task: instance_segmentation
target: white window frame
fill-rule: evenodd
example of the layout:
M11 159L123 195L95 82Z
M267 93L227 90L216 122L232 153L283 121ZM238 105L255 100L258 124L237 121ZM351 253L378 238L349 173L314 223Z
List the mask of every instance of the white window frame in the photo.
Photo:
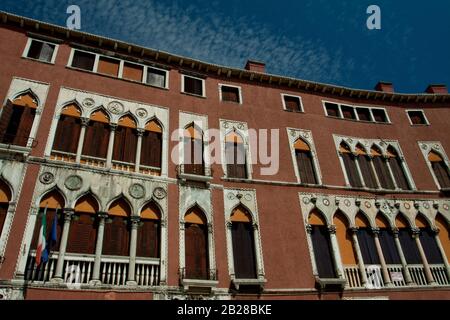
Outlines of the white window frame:
M205 79L199 77L183 74L181 74L181 92L185 94L194 96L199 97L206 97L206 92ZM193 78L194 79L201 80L202 82L202 95L195 94L193 93L185 92L185 77Z
M70 55L68 60L67 67L77 70L80 70L88 72L97 73L97 70L99 58L99 54L84 50L76 48L72 48ZM75 51L78 51L94 55L95 59L94 61L93 70L88 70L72 66L74 55Z
M304 109L302 100L301 96L300 96L289 94L282 93L280 94L281 96L283 108L285 111L301 113L304 113ZM299 103L300 109L299 111L293 111L289 110L286 108L285 97L297 98L299 99Z
M143 65L144 67L143 83L146 85L157 88L160 88L169 89L169 72L166 70L152 66ZM148 71L149 68L164 72L165 72L165 82L164 87L161 87L150 84L147 83Z
M341 116L341 119L353 121L359 121L359 119L356 112L356 107L352 105L348 104L339 104L339 108ZM355 118L353 119L349 119L344 117L343 114L342 107L346 107L350 108L353 112L353 114Z
M380 124L390 124L392 123L389 116L387 111L386 108L380 107L369 107L371 115L373 122L373 123ZM386 116L387 122L379 122L375 121L375 118L372 112L372 110L383 110Z
M28 59L45 63L51 64L55 64L57 53L59 46L58 44L52 42L34 38L30 37L29 37L27 41L26 45L22 54L22 57ZM31 45L32 41L36 41L54 46L52 57L50 62L38 59L28 57L28 55Z
M370 112L370 107L364 106L354 106L354 109L356 117L357 120L366 123L376 123L373 117L373 115L371 111ZM370 120L361 120L359 117L357 110L358 108L360 109L364 109L368 110L369 114L369 116Z
M322 100L322 103L324 111L325 116L328 117L335 119L344 119L342 115L341 109L340 107L340 103L332 101L330 101ZM338 116L334 116L328 115L326 107L326 103L329 103L334 104L338 106Z
M219 98L221 102L229 103L233 103L241 105L243 104L242 91L241 87L239 86L227 84L220 83L218 84L219 92ZM226 87L237 88L238 90L239 100L237 103L232 101L224 101L222 98L222 87Z
M358 105L354 105L346 103L342 103L333 101L326 100L322 100L322 104L324 111L325 116L331 118L344 120L355 121L366 123L381 124L392 124L388 113L385 107L378 107ZM337 104L338 108L339 116L336 117L328 115L325 103ZM348 119L343 117L341 106L347 106L352 108L356 119ZM375 121L375 118L373 114L372 110L383 110L386 116L387 122L379 122ZM357 108L361 108L368 109L370 114L370 121L364 120L360 120L358 114L356 110Z
M411 126L429 126L430 124L423 109L408 109L404 111L406 112L406 114ZM413 124L409 114L409 112L421 112L422 115L425 121L425 123L423 124Z

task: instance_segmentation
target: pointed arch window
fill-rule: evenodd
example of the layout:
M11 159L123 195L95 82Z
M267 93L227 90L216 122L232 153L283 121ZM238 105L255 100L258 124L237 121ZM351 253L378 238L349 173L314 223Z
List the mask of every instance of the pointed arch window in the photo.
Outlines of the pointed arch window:
M201 209L196 206L186 212L184 219L185 223L185 278L190 279L202 279L207 280L208 278L209 259L208 250L208 231L206 218Z
M141 257L160 258L160 244L161 234L160 225L161 213L159 209L155 203L151 202L144 206L141 212L141 219L139 225L137 240L137 247L136 256Z
M317 178L313 161L313 158L311 150L309 146L306 142L299 138L294 145L295 153L300 180L303 183L313 184L317 184Z
M413 237L412 238L411 230L409 224L405 218L400 214L398 214L395 221L397 227L400 233L398 234L402 249L407 263L410 264L421 264L422 262L417 246Z
M429 224L423 216L420 213L416 218L415 222L420 231L419 238L426 256L428 263L433 264L443 264L443 258L440 252L440 250L437 244L435 236L435 232L430 228Z
M135 120L129 115L125 115L119 119L118 125L115 131L114 143L112 160L118 162L135 163L136 156L137 140L138 140L136 128L137 128Z
M236 279L257 279L257 273L255 248L254 233L251 215L246 209L240 206L232 211L231 218L232 225L231 229L233 249L234 270Z
M360 177L358 173L357 165L355 160L355 156L352 153L349 146L343 142L342 141L339 148L339 152L343 161L344 167L345 168L349 184L353 187L362 187L362 183Z
M0 121L0 143L16 145L26 147L28 143L37 108L38 106L37 99L30 93L24 93L16 98L11 102L9 99L6 104L2 109Z
M402 161L397 152L391 145L387 149L388 162L393 174L397 187L403 190L410 190L411 188L408 182L408 181L407 177L403 168Z
M357 237L364 263L367 264L380 264L380 261L375 244L375 241L371 230L370 225L367 219L363 213L359 212L355 218L355 222L358 227Z
M431 151L428 155L428 160L430 161L431 167L436 178L437 179L441 189L450 188L450 172L443 158L437 153L433 151Z
M374 188L378 188L378 186L374 172L372 168L371 160L369 156L367 154L364 148L364 147L359 144L356 147L357 159L361 172L364 182L366 187L376 189Z
M444 253L448 261L450 262L450 231L449 224L441 213L438 213L435 220L436 226L437 226L439 231L438 236L443 248Z
M98 202L92 195L88 194L78 200L75 206L74 215L72 218L70 226L66 251L70 253L91 254L95 253L97 233L98 223L96 220L96 215L99 210Z
M380 183L381 188L386 189L395 189L387 163L384 158L381 151L378 147L374 145L371 149L371 154L373 158L374 167L377 174L378 179Z
M336 236L338 241L342 263L345 265L357 265L357 258L354 249L353 245L352 236L349 229L349 225L348 220L345 216L341 211L337 211L333 218L333 222L336 227Z
M154 167L161 168L162 150L162 128L157 120L151 120L146 124L142 139L141 157L140 161L141 165Z
M395 238L393 233L388 222L384 216L380 213L378 213L375 220L376 224L379 229L379 238L384 258L387 264L400 264L401 260L395 244Z
M8 211L9 203L11 200L11 192L9 187L4 181L0 180L0 237L5 223Z
M81 119L80 121L81 112L77 105L73 104L69 104L62 109L58 122L53 144L53 151L60 151L73 154L76 154L77 150L78 144L81 128Z
M109 118L107 114L102 110L98 110L91 114L88 126L87 125L86 130L85 137L83 147L83 155L97 158L106 159L108 147L110 131Z
M230 132L225 139L225 153L227 169L227 177L237 178L247 179L246 158L246 154L244 142L241 136L235 132Z
M110 206L108 213L108 217L105 224L102 254L106 255L123 256L129 256L130 232L129 218L131 215L131 209L128 203L122 198L121 198L114 201Z
M184 139L183 143L184 151L184 173L200 175L204 175L204 161L203 152L204 148L203 143L203 133L201 129L193 123L184 129Z

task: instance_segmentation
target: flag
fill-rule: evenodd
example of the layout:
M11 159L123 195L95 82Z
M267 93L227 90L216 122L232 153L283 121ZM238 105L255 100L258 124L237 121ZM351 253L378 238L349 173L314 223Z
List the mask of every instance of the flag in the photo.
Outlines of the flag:
M57 208L53 218L53 221L51 229L49 236L49 238L46 242L46 249L44 253L43 251L42 257L42 261L47 263L50 253L57 241L57 232L58 216L57 216L59 207Z
M36 251L36 266L39 266L41 262L45 262L47 261L43 261L43 254L48 255L47 254L43 252L46 251L46 222L47 204L42 215L41 222L41 227L40 227L38 243ZM47 260L48 260L48 256L47 255Z

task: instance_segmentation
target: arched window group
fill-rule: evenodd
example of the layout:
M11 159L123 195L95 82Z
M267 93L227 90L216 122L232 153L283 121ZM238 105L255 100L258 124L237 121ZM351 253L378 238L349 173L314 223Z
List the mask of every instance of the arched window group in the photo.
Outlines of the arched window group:
M443 158L439 154L434 151L431 151L428 155L428 159L431 165L434 175L438 182L441 189L450 188L450 171Z
M1 110L0 125L0 143L16 145L26 147L29 141L30 136L38 105L37 98L30 93L24 93L16 98L12 101L8 100L6 104Z
M299 138L294 144L296 162L297 162L298 173L300 178L300 182L310 184L317 184L318 182L317 176L315 168L313 156L310 147L306 142Z

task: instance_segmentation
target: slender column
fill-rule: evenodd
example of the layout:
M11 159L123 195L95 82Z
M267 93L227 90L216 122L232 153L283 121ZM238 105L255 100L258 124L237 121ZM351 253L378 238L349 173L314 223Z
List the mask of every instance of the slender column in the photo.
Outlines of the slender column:
M117 124L110 124L110 132L108 148L107 153L106 167L109 168L111 168L112 162L113 148L114 144L115 132L117 128Z
M139 172L140 163L141 155L142 143L143 135L145 131L144 129L137 129L137 146L136 151L135 168L135 172Z
M127 285L137 285L137 283L135 279L136 257L137 241L137 235L140 218L139 216L133 216L129 219L131 220L131 225L130 246L130 258L129 263Z
M416 187L407 167L406 164L404 157L399 155L398 157L400 161L401 167L406 178L408 185L412 190L416 189Z
M388 156L384 155L384 160L388 169L390 176L393 182L394 188L397 190L399 190L399 188L396 181L395 177L390 166L389 159L389 157Z
M369 154L368 156L370 160L369 162L372 170L373 175L375 178L377 186L380 190L381 186L381 185L377 174L375 168L373 161L373 155L371 155Z
M260 254L260 246L258 234L259 230L258 232L259 227L257 223L254 223L253 226L253 231L255 247L255 253L257 268L257 275L258 279L264 278L264 274L263 269L262 262Z
M89 122L89 118L80 118L81 122L81 128L78 143L76 157L76 163L80 163L81 159L82 150L83 150L85 136L86 130L87 127Z
M99 284L101 283L100 278L100 272L101 260L103 241L105 221L108 216L109 215L105 212L100 212L98 213L99 223L97 231L97 238L95 254L95 259L94 263L92 281L91 279L90 284L95 284L93 285Z
M399 238L399 232L398 228L393 228L392 231L394 236L394 240L397 250L404 272L405 280L406 284L409 285L413 284L413 282L411 276L407 267L407 264Z
M448 262L448 259L445 253L445 251L438 235L439 233L439 229L437 228L433 228L433 230L435 233L435 239L440 252L446 269L447 278L450 280L450 266Z
M334 225L328 225L327 227L329 232L330 240L332 248L332 254L334 262L336 273L339 279L345 279L344 274L342 263L339 252L339 247L338 242L336 236L336 226Z
M352 239L354 248L355 248L359 270L360 271L362 286L366 286L368 281L365 266L363 259L363 258L359 244L358 238L357 237L358 227L351 227L350 230L352 234Z
M343 172L345 178L346 184L347 187L351 186L349 178L347 172L344 162L342 152L340 151L338 151L339 157L339 161L340 161Z
M226 222L227 235L226 239L227 245L228 250L227 250L229 265L230 275L233 280L235 278L234 261L234 255L232 243L232 224L231 220Z
M376 249L378 254L382 270L383 279L385 286L392 286L392 283L389 274L387 266L383 253L381 245L379 238L379 232L380 232L379 228L372 228L372 232L373 232Z
M353 155L354 161L356 165L357 171L360 178L361 184L362 182L362 187L367 187L366 183L362 174L362 172L359 163L359 155L356 153L352 153Z
M412 228L412 235L416 243L422 262L424 268L425 274L428 284L433 285L437 284L436 283L433 278L433 276L428 262L422 245L420 241L420 229L416 228Z
M217 280L217 275L216 270L214 244L213 230L213 226L211 222L210 221L207 225L208 235L208 244L209 264L209 279L207 280Z
M64 224L61 236L58 259L54 276L52 281L59 282L63 282L62 275L65 255L70 226L74 210L70 208L66 208L63 210L64 214Z

